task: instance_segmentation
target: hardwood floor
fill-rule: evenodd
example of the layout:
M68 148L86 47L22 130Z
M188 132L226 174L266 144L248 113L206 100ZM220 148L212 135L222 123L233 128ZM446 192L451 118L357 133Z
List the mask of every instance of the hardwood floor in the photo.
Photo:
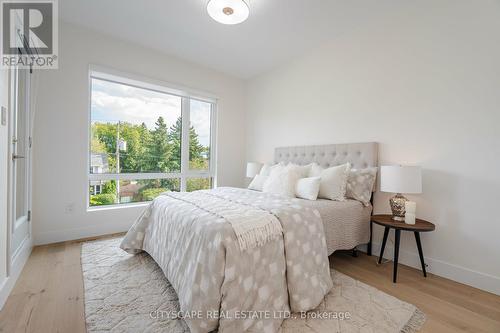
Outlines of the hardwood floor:
M75 241L35 247L13 291L0 314L0 332L35 332L39 333L60 332L77 333L85 331L83 292L83 285L80 261L81 242ZM429 274L427 278L423 278L420 271L400 265L397 284L392 284L392 263L376 265L376 257L369 257L361 253L357 259L349 255L340 253L330 258L331 264L338 270L352 277L375 287L389 294L418 306L428 316L422 332L500 332L500 297L480 290Z
M376 264L377 257L373 256L369 257L363 253L357 258L344 253L336 254L330 260L331 265L339 271L400 299L416 305L426 314L427 320L421 332L495 332L500 333L500 297L490 293L468 286L428 273L427 279L422 276L422 271L400 264L398 270L398 280L396 284L392 283L392 261L381 265Z

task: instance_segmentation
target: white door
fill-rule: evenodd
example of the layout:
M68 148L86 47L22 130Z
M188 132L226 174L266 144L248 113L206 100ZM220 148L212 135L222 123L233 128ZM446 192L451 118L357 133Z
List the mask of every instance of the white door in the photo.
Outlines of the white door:
M30 195L31 187L31 164L30 151L31 147L30 130L30 73L28 69L11 69L10 74L10 120L10 154L11 159L10 170L10 219L11 223L10 228L11 233L10 238L10 246L11 260L14 260L25 242L30 240L30 231L31 199Z

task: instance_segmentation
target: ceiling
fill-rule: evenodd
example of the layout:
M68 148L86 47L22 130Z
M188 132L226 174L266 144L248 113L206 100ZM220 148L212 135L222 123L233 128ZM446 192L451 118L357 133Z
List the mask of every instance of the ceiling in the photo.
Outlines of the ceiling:
M331 0L249 0L250 16L248 20L238 25L232 26L223 25L212 20L206 12L206 0L66 0L58 2L60 17L64 21L88 28L169 54L239 78L247 79L265 72L304 53L323 42L380 16L395 1Z

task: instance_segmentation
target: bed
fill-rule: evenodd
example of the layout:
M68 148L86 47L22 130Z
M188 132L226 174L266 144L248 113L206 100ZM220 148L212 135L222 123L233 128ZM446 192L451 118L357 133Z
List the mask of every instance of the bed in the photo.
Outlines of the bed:
M337 249L350 248L367 241L365 233L371 209L353 201L338 203L326 200L311 201L281 197L276 195L243 189L222 187L211 190L182 193L169 192L161 195L152 202L128 232L121 244L122 249L130 253L145 251L156 261L178 294L180 311L173 315L183 317L192 332L209 332L217 329L221 332L277 332L283 320L292 312L308 311L317 307L332 287L329 266L328 255ZM376 144L350 144L307 147L276 148L275 160L303 164L314 162L324 166L341 164L348 160L355 167L377 165L369 156L376 155Z
M358 201L348 199L342 202L320 199L312 201L298 199L306 206L318 209L321 215L325 232L328 251L328 256L337 250L347 250L352 249L359 245L368 243L370 239L370 216L372 212L372 205L365 206ZM310 163L316 163L325 168L342 164L349 162L354 169L362 169L378 166L378 143L373 142L357 143L304 146L280 147L275 149L274 162L293 163L301 165L306 165Z

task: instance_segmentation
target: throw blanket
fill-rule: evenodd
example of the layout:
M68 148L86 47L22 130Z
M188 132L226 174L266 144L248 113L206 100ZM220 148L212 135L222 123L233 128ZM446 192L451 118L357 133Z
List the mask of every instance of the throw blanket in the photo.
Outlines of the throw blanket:
M148 252L161 268L178 294L181 312L192 332L208 332L217 329L221 332L277 332L287 312L307 311L316 307L332 287L323 225L318 211L301 205L290 199L243 189L220 188L213 190L190 193L167 193L156 198L131 228L120 246L129 253ZM279 222L283 232L277 235L275 226L262 235L254 232L255 241L241 242L237 234L244 235L244 231L260 229L246 225L253 217L244 218L241 223L231 211L240 211L244 208L267 220L257 222L260 226L274 225L267 217L272 214Z
M282 235L282 228L280 223L276 217L270 213L264 210L250 206L241 204L234 202L229 205L226 199L220 198L205 191L199 191L188 193L167 193L163 194L192 204L201 209L223 218L230 223L235 233L242 251L265 244L266 242L277 238Z

